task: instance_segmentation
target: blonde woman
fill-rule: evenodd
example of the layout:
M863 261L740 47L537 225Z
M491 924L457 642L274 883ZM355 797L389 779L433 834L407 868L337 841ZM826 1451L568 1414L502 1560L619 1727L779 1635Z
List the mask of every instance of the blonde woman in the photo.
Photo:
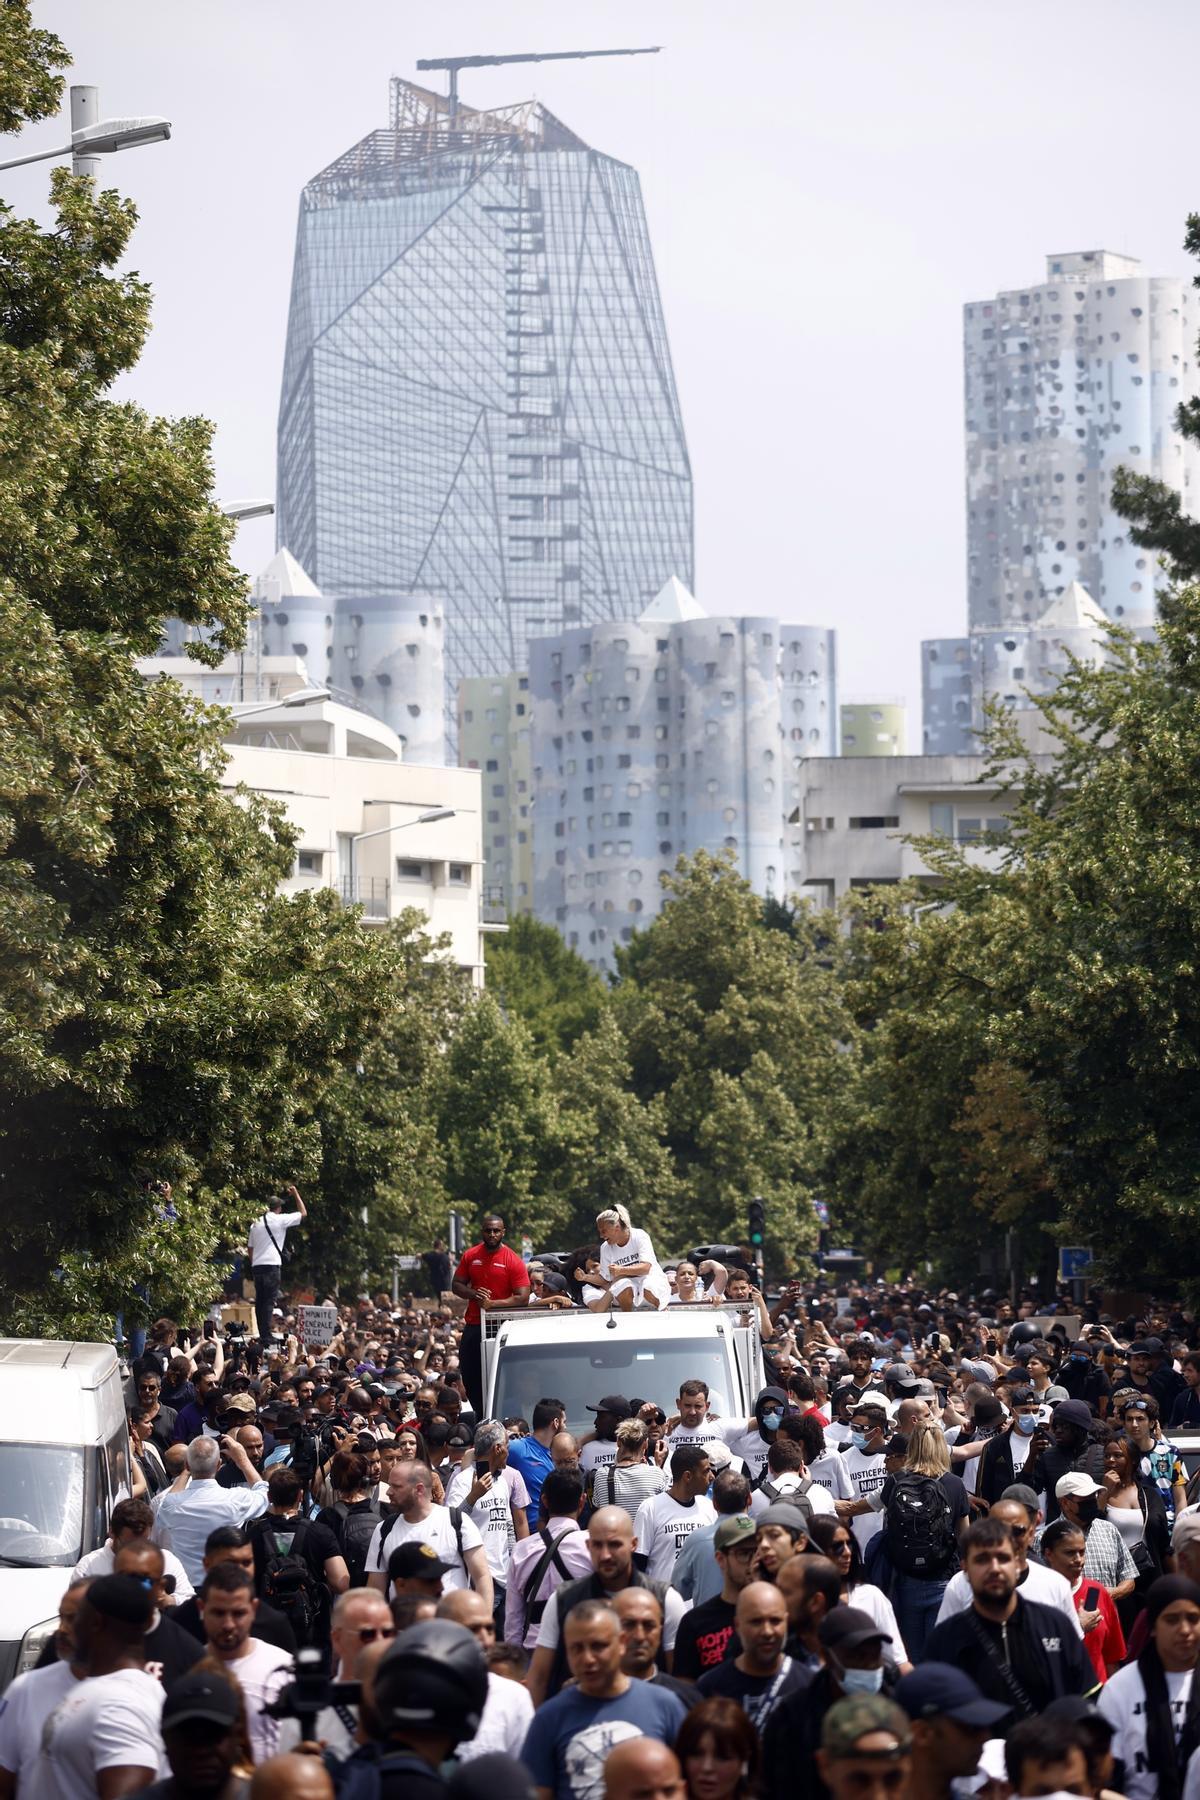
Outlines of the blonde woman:
M959 1566L958 1544L969 1523L969 1502L963 1481L950 1471L950 1454L940 1425L923 1421L911 1429L904 1468L886 1479L878 1499L885 1516L881 1543L892 1569L891 1598L910 1660L919 1663L927 1637L935 1625L944 1590Z
M598 1234L601 1240L599 1270L589 1273L589 1281L600 1287L620 1310L629 1311L639 1304L656 1310L668 1306L671 1297L669 1282L659 1263L648 1233L632 1227L630 1216L625 1206L618 1205L600 1212L596 1220Z
M663 1491L670 1481L665 1471L648 1458L649 1430L641 1418L626 1418L616 1428L617 1455L615 1463L594 1470L591 1494L593 1508L615 1505L626 1511L632 1520L643 1500Z

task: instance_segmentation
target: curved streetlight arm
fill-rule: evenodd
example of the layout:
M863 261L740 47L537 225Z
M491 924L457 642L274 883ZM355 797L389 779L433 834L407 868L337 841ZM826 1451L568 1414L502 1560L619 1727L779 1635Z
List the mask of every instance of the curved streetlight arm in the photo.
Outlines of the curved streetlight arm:
M457 816L454 808L440 808L423 813L412 819L404 820L388 826L357 834L351 840L354 845L366 839L389 834L413 825L426 824Z

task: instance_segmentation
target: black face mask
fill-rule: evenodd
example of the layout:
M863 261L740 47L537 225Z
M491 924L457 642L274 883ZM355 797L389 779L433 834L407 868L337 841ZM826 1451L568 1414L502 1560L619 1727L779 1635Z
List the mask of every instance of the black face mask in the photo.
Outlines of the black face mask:
M1095 1521L1099 1516L1099 1507L1097 1501L1094 1497L1077 1499L1077 1515L1081 1523L1086 1527Z

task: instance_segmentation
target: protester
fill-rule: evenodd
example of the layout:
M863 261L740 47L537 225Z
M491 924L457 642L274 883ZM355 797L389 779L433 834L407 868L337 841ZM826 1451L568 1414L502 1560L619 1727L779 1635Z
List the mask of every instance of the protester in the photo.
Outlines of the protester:
M54 1639L55 1660L17 1675L4 1692L0 1710L0 1800L12 1800L23 1787L27 1793L41 1746L44 1725L57 1706L87 1673L87 1667L74 1636L77 1617L90 1584L86 1578L73 1580L59 1602L58 1621Z
M467 1302L464 1325L459 1343L460 1366L472 1408L478 1417L483 1412L481 1310L492 1306L521 1307L527 1302L530 1290L526 1268L519 1257L504 1244L505 1222L499 1215L489 1214L482 1221L482 1240L463 1254L452 1280L452 1290L457 1297Z
M738 1703L719 1695L693 1704L676 1738L675 1749L686 1783L688 1800L749 1800L758 1793L759 1736Z
M1129 1800L1181 1800L1188 1763L1200 1742L1200 1684L1194 1677L1200 1654L1200 1586L1181 1575L1156 1579L1145 1596L1150 1636L1136 1662L1118 1671L1103 1687L1096 1704L1114 1728L1113 1751L1118 1767L1117 1780Z
M197 1596L207 1644L245 1696L250 1747L256 1764L288 1747L280 1722L264 1711L266 1704L276 1699L291 1677L294 1662L285 1652L253 1635L257 1603L252 1575L232 1562L224 1562L207 1572ZM296 1737L294 1726L290 1722L286 1738Z
M248 1249L255 1294L255 1312L259 1341L265 1345L273 1340L275 1304L279 1295L287 1230L303 1223L307 1216L307 1208L295 1185L287 1184L286 1190L296 1205L292 1212L284 1212L284 1199L278 1195L272 1196L265 1211L249 1228Z
M542 1615L549 1598L564 1581L586 1577L592 1569L587 1537L577 1524L584 1502L583 1483L575 1472L551 1468L540 1485L546 1524L513 1546L506 1595L504 1634L506 1643L533 1651L538 1645Z
M693 1606L683 1615L676 1634L673 1673L692 1682L722 1663L734 1632L738 1596L753 1578L758 1535L751 1517L743 1514L717 1520L711 1551L722 1581L718 1594Z
M161 1735L170 1775L142 1790L142 1800L247 1800L250 1783L243 1766L238 1693L232 1683L208 1672L188 1674L172 1685L164 1700L161 1718Z
M244 1525L265 1510L269 1494L262 1473L252 1466L244 1448L228 1433L219 1443L207 1437L196 1437L187 1448L187 1466L190 1479L180 1491L169 1491L160 1498L154 1531L155 1542L175 1553L186 1572L189 1582L197 1589L204 1575L203 1556L207 1537L221 1525ZM241 1469L247 1483L243 1489L226 1489L219 1486L216 1477L223 1455Z

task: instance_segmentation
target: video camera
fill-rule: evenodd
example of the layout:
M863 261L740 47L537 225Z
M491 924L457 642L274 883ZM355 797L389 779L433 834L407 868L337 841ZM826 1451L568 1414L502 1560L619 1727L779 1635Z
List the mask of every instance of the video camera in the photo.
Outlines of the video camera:
M300 1722L302 1738L306 1741L315 1740L315 1719L325 1709L336 1704L357 1705L361 1697L361 1684L357 1682L334 1682L323 1665L321 1650L309 1647L298 1650L295 1659L295 1679L261 1710L275 1720L290 1718Z

